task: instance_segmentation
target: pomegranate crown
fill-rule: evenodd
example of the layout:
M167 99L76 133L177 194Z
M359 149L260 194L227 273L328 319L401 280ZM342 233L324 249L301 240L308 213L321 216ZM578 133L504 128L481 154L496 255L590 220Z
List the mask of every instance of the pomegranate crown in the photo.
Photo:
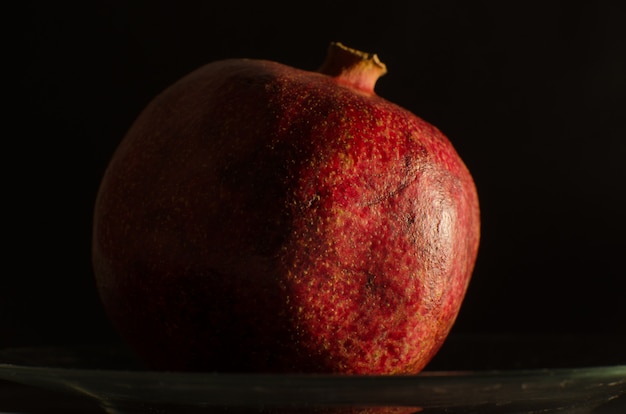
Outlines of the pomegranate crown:
M375 85L378 79L382 76L387 73L386 65L381 61L376 54L368 53L348 47L339 42L331 42L327 52L326 59L318 71L319 72L335 78L338 82L362 91L373 94Z

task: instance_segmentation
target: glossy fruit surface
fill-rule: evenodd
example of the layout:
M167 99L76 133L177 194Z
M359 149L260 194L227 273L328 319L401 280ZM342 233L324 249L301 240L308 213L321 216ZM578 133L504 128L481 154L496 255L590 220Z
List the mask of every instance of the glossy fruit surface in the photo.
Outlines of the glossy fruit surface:
M479 243L479 213L477 193L469 172L446 137L437 128L374 93L374 84L386 67L376 57L332 43L326 62L318 72L304 71L270 61L235 59L213 62L184 77L156 97L139 116L117 150L103 178L94 209L93 261L97 284L105 308L118 331L153 368L177 370L299 372L328 372L358 374L418 373L435 354L454 323L471 276Z

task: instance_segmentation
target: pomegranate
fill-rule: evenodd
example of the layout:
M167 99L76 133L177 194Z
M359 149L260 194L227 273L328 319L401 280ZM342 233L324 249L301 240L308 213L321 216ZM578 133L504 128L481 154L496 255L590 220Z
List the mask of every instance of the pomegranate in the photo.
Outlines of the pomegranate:
M374 93L375 82L387 70L377 57L332 42L324 65L314 73L270 61L233 58L211 63L187 75L157 96L138 117L114 154L103 177L95 205L93 233L93 264L97 285L105 309L122 338L154 369L232 372L315 372L357 374L407 374L420 372L439 349L456 319L472 273L479 244L479 210L477 193L471 175L448 139L436 127Z

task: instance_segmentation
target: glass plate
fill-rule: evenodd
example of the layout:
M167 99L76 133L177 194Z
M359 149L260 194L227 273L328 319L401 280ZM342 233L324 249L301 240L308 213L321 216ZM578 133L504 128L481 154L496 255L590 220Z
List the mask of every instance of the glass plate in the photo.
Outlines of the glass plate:
M236 413L244 412L283 413L414 413L586 413L601 414L626 413L626 365L544 368L464 370L428 370L413 376L367 376L244 374L157 372L142 369L123 348L112 346L95 347L25 348L0 351L0 379L56 391L76 393L97 400L106 413L204 413L213 412ZM471 350L466 340L464 349Z

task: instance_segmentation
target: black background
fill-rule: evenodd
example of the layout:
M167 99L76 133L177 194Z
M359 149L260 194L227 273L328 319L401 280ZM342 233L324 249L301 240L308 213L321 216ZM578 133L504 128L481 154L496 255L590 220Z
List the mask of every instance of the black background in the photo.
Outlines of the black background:
M352 47L378 54L390 71L378 83L376 92L438 126L451 140L474 175L481 201L483 232L478 264L454 333L587 333L626 334L625 208L626 196L626 43L624 2L579 2L428 1L387 1L380 2L324 1L275 4L271 2L82 2L67 8L55 2L29 3L11 43L20 54L9 64L18 74L4 81L19 90L16 98L5 101L12 110L4 137L4 197L6 228L0 304L0 345L94 343L116 339L99 304L90 263L91 212L99 182L111 154L138 113L156 93L190 71L213 60L234 57L265 58L312 71L322 63L329 41L340 41Z

